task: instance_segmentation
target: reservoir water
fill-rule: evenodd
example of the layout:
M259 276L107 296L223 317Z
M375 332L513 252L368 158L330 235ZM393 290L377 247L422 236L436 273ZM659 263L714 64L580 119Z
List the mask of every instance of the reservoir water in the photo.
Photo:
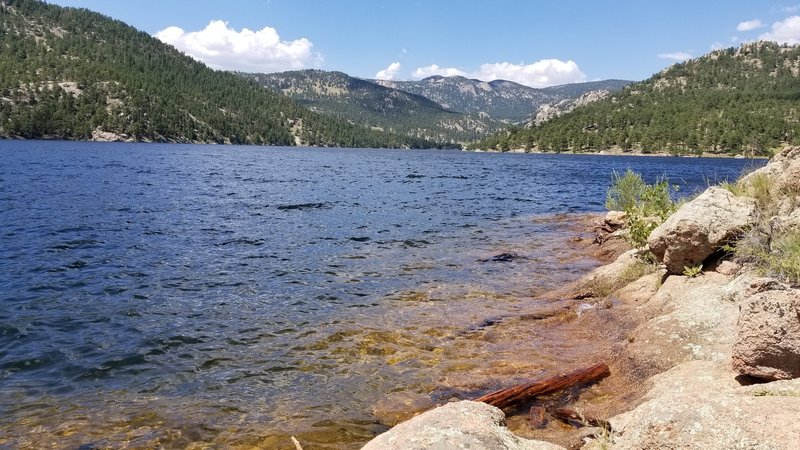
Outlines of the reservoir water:
M531 298L586 272L598 262L583 258L569 239L578 232L572 215L601 211L612 171L637 170L650 182L665 174L685 196L764 162L736 159L463 153L454 151L353 150L183 145L0 141L0 448L180 448L233 447L294 448L289 436L296 436L308 448L355 448L408 412L448 398L467 398L495 387L568 367L592 336L566 344L556 339L558 328L540 326L525 315L544 307ZM521 258L506 262L480 262L501 252L516 252Z

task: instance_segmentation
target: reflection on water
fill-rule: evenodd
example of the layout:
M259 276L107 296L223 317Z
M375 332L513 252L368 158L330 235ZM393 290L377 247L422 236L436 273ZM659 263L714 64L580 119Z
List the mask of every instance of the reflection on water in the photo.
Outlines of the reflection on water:
M486 155L440 152L232 148L228 147L2 142L0 173L0 302L0 446L27 448L188 447L295 448L288 437L295 435L306 448L352 448L412 413L451 398L469 398L498 387L581 365L604 348L604 336L586 335L568 302L533 302L533 296L577 276L597 264L580 256L572 217L553 213L599 211L611 171L634 167L651 179L666 173L692 190L710 179L737 175L745 163L731 160L524 155ZM521 256L508 261L481 262L505 251Z

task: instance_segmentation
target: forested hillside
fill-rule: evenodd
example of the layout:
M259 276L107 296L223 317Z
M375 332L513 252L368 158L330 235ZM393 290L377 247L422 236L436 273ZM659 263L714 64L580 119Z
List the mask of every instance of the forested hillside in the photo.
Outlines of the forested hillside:
M768 154L776 145L800 144L800 47L780 45L772 42L756 42L733 48L715 51L705 56L672 66L642 82L631 85L611 97L580 107L569 113L534 127L526 128L516 127L470 146L474 148L503 150L516 149L551 151L586 151L610 149L648 153L667 151L674 154L710 152L736 154Z
M383 86L374 82L353 77L341 72L333 72L317 70L302 70L268 74L240 74L274 92L282 94L317 112L333 115L363 125L378 128L395 133L428 139L442 144L469 141L489 135L502 129L504 124L485 115L469 115L448 110L430 99L394 88Z
M259 144L376 147L431 147L425 140L367 129L336 118L314 113L235 74L211 70L160 41L123 23L83 9L64 8L33 0L0 0L0 137L90 139L100 131L116 134L135 141L205 142Z

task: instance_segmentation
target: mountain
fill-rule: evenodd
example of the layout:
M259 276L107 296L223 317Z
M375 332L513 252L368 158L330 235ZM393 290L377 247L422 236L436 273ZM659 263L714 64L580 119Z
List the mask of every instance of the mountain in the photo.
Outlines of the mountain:
M368 129L330 116L315 113L280 95L275 94L235 74L212 70L150 36L123 23L84 9L65 8L34 0L0 0L0 137L80 139L122 139L138 141L200 142L256 144L379 147L431 147L426 140Z
M742 153L767 155L775 147L787 144L800 145L800 46L788 46L770 42L753 42L738 47L714 51L704 56L671 66L642 82L630 85L612 96L575 109L571 112L531 128L514 128L472 145L471 148L496 149L528 149L546 151L582 151L614 149L647 153L667 151L674 154L710 152L735 154Z
M445 109L437 103L424 97L347 75L341 72L332 72L317 70L302 70L268 74L239 74L271 91L285 95L314 111L339 117L363 125L400 134L423 138L440 143L464 142L486 136L501 129L503 124L485 116L473 116Z
M545 122L570 112L579 106L583 106L603 99L611 95L610 91L602 89L587 92L576 98L570 98L556 102L540 105L535 114L526 124L526 126L540 125Z
M427 98L450 110L468 114L485 114L495 119L515 123L527 121L536 112L539 106L581 96L588 92L598 90L618 91L631 82L622 80L609 80L585 83L580 83L537 89L506 80L497 80L488 82L457 76L449 77L433 76L417 81L397 81L375 80L379 85L401 90Z

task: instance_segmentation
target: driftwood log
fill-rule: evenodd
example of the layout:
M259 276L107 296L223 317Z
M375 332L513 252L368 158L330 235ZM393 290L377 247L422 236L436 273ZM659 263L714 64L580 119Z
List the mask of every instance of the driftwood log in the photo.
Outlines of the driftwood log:
M601 363L592 366L538 381L501 390L487 394L475 400L495 406L502 409L515 405L532 397L557 392L578 385L595 382L610 375L608 364Z

